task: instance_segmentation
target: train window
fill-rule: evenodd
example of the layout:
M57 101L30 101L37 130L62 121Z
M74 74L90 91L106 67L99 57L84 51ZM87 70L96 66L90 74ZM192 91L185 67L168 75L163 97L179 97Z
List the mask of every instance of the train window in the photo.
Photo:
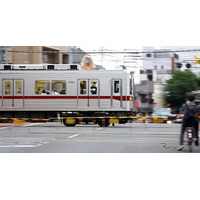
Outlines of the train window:
M52 83L52 94L56 95L57 94L66 94L66 81L64 80L53 80Z
M90 84L90 90L92 95L96 95L97 94L97 90L98 84L97 86L97 81L91 81Z
M119 93L120 83L120 81L114 81L114 93Z
M50 81L46 80L39 80L35 81L35 94L39 94L43 95L50 94Z
M22 94L22 81L21 80L19 81L15 81L15 94Z
M131 78L130 80L130 95L134 94L133 93L133 82Z
M5 95L10 95L11 93L11 81L5 81Z
M86 94L87 92L86 87L87 89L87 82L85 81L80 81L80 94Z

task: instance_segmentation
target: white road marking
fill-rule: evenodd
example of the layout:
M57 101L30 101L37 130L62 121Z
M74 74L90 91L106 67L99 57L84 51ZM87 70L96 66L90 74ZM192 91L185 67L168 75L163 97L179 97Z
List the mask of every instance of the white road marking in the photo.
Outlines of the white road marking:
M20 148L27 147L25 148L29 147L27 148L33 147L37 147L42 145L40 144L36 145L0 145L0 149L2 146L2 148L6 148L4 147L9 148L13 147L16 148Z
M42 123L30 123L32 124L22 125L25 126L31 126L40 124Z
M69 136L68 139L74 138L75 137L81 134L74 134L76 135Z
M175 132L145 132L133 131L129 131L129 130L125 132L108 132L104 134L127 134L128 132L128 134L132 132L134 134L154 134L156 135L159 134L157 135L162 134L169 134L178 135L181 133ZM102 133L104 132L100 132L100 134Z
M5 127L1 127L0 125L0 129L6 129L11 128L17 126L15 124L9 124L4 126L7 126ZM42 124L40 123L29 123L31 124L21 125L23 127L31 126L39 124ZM19 126L17 124L18 128Z
M12 127L10 126L6 127L4 127L0 128L1 129L6 129Z
M174 140L174 138L134 138L131 140Z

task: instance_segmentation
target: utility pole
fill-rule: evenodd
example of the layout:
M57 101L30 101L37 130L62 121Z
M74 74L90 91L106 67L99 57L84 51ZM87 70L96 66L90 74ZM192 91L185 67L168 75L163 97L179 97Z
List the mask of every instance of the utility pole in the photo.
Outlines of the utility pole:
M102 45L101 50L101 65L103 66L104 53L104 47Z

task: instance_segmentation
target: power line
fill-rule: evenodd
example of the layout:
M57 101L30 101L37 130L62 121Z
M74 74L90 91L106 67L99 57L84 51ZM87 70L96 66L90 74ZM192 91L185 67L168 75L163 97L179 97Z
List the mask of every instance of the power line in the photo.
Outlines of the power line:
M98 50L86 51L58 51L32 51L12 50L8 50L8 52L15 53L36 53L53 54L57 54L61 53L66 54L103 54L101 53L106 54L135 54L152 53L178 53L183 52L181 53L194 52L200 52L200 49L182 49L180 50L162 50L144 51L135 51L127 50L129 51L123 50L118 51L112 50L104 50L103 52Z

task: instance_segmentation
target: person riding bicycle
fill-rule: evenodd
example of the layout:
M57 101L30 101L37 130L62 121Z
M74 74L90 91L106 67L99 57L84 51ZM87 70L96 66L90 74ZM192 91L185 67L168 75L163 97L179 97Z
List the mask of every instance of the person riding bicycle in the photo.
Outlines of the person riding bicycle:
M184 148L183 141L184 133L187 127L194 127L195 131L195 139L196 137L195 145L198 146L199 146L199 139L198 135L199 127L198 123L199 124L197 116L197 114L199 111L199 109L200 107L195 104L195 96L193 95L189 95L188 97L188 101L187 103L182 105L181 109L181 113L184 113L182 124L181 130L180 141L180 148L177 150L182 150Z

